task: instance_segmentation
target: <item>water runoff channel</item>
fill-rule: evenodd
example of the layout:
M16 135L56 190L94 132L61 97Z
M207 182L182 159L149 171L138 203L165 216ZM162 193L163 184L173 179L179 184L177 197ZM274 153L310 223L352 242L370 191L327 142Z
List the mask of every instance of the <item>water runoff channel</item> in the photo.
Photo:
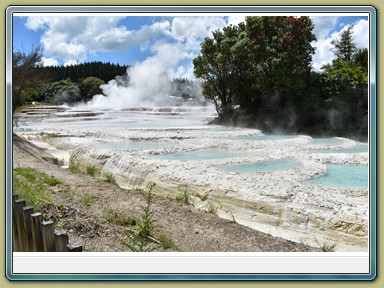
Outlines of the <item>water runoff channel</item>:
M260 130L207 125L217 114L212 106L136 108L95 111L61 106L38 106L15 115L13 132L57 157L64 169L71 163L84 167L94 165L99 172L99 178L111 172L121 188L144 188L150 183L156 183L155 192L165 196L180 193L180 184L187 188L192 203L197 209L214 210L217 215L269 234L313 246L318 246L316 241L324 243L336 243L336 251L368 251L368 202L369 182L368 167L369 161L368 144L338 137L317 139L306 135L264 135Z

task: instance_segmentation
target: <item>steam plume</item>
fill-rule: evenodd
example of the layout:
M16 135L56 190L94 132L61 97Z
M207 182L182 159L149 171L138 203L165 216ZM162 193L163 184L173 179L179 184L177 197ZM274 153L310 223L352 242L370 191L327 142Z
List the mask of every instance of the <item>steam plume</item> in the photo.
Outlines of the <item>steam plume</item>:
M101 86L101 88L106 97L102 95L97 95L85 105L89 108L94 109L106 109L136 107L151 107L168 105L170 100L171 90L171 76L176 74L175 70L180 62L185 59L190 58L190 55L182 50L180 45L174 44L164 43L159 45L155 45L153 49L155 53L154 55L128 69L126 77L118 77Z

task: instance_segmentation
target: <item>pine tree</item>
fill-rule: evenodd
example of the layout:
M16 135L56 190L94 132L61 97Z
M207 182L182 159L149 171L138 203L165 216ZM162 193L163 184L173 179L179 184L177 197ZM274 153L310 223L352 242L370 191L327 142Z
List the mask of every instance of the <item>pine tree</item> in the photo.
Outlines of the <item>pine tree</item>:
M352 31L353 25L349 25L348 29L342 32L340 39L336 38L332 40L331 45L332 43L335 47L336 48L332 49L335 54L337 58L336 60L341 60L344 62L350 62L353 60L353 56L356 50L356 46L352 38Z

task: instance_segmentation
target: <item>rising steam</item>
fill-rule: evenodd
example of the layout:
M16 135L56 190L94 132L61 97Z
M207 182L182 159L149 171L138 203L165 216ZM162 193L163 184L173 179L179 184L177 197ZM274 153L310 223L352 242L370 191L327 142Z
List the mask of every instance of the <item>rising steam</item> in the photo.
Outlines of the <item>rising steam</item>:
M141 62L128 69L126 76L120 76L110 81L106 84L101 86L104 95L95 95L92 100L87 103L86 107L92 109L107 109L137 107L146 107L165 106L171 104L171 82L172 76L175 76L178 64L183 60L192 57L183 51L179 45L164 43L153 48L155 54ZM195 89L201 89L197 85Z

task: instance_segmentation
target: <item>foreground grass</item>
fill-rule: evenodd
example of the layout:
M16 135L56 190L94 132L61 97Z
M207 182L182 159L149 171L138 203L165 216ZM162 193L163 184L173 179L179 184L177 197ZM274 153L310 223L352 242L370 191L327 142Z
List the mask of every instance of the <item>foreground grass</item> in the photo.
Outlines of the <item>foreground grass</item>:
M33 168L22 168L18 167L13 170L13 193L20 195L18 197L26 200L27 205L34 206L37 210L41 209L43 205L47 204L52 202L53 188L61 183L60 181L42 172L40 172Z

